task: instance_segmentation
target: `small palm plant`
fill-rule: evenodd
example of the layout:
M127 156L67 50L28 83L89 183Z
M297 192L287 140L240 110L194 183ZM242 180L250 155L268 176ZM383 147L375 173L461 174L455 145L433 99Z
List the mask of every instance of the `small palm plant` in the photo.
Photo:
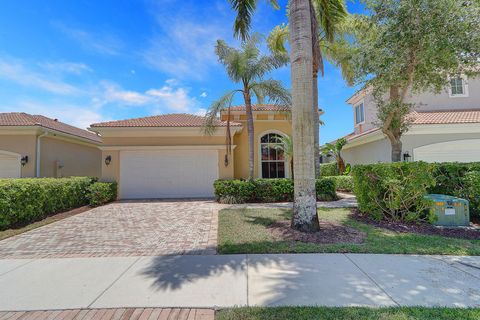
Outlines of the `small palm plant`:
M237 49L229 46L222 40L218 40L215 50L220 62L224 65L229 77L236 84L240 84L239 88L229 91L211 105L206 115L206 119L204 128L206 133L212 133L215 128L214 125L221 111L228 110L231 106L234 96L238 93L242 94L246 110L249 152L249 178L253 178L254 174L254 130L252 106L252 98L256 98L257 104L263 104L266 98L273 105L291 106L291 96L289 91L282 86L281 82L273 79L264 80L263 77L271 71L284 65L288 62L288 58L283 55L263 55L258 48L260 41L260 37L257 33L251 37L242 43L241 48ZM230 115L228 112L227 125L227 157L231 150L231 140L229 127Z
M293 180L294 175L293 164L293 141L292 137L287 135L288 136L285 136L277 137L276 142L279 143L274 146L274 148L282 151L284 155L284 157L288 160L290 168L291 175Z
M322 154L326 155L330 154L331 155L336 159L337 165L338 170L340 175L344 174L346 168L344 160L342 156L341 157L341 152L343 148L347 143L347 140L344 138L340 138L342 139L338 139L335 143L327 143L322 149Z

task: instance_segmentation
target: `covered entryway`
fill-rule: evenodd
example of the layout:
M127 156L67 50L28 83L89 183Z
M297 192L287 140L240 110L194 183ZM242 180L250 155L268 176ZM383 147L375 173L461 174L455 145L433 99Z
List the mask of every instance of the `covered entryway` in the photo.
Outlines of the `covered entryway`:
M18 154L6 151L0 150L0 178L21 178L21 164L20 160L21 156Z
M120 199L171 198L192 198L213 197L213 183L218 177L218 150L163 149L165 150L150 150L120 151Z
M432 144L416 148L413 151L415 161L438 162L471 162L480 161L480 139L465 139Z

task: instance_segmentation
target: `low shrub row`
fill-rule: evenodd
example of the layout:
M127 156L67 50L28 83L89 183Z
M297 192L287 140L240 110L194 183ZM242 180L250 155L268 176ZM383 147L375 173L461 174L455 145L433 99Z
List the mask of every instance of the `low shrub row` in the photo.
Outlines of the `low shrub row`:
M292 179L255 179L253 180L216 180L214 183L214 190L217 201L230 204L239 203L270 202L278 202L293 201L294 187ZM336 199L335 186L335 181L331 178L320 178L316 180L317 199L321 201L328 201Z
M353 184L353 177L348 175L344 176L337 176L325 177L332 179L335 183L335 187L337 191L352 192L353 192L354 189Z
M88 189L89 193L89 204L92 206L97 206L102 205L115 200L117 196L117 183L113 182L96 182L90 185Z
M480 163L438 163L430 164L421 162L404 163L361 165L356 165L353 170L354 189L359 205L359 210L377 219L382 218L407 221L430 220L434 219L423 210L430 205L423 199L424 195L433 193L451 195L467 199L470 203L470 215L480 217Z
M319 173L320 177L324 177L337 176L339 175L339 173L336 162L332 162L330 163L324 163L320 164L320 171Z
M99 183L93 178L87 177L71 177L69 178L34 178L12 179L0 179L0 230L23 225L42 219L50 215L89 204L93 199L95 205L98 201L99 195L92 196L91 190L94 190ZM101 200L106 197L100 196ZM109 199L115 199L111 197Z

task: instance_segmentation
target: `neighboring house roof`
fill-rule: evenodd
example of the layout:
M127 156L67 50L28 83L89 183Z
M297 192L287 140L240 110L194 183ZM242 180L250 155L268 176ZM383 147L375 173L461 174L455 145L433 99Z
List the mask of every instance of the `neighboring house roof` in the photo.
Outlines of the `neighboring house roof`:
M19 126L36 126L68 134L77 137L90 140L96 142L102 142L101 137L100 137L93 133L67 124L59 121L57 119L53 119L40 115L33 115L25 113L17 112L10 113L0 113L0 126L10 127Z
M474 110L456 110L434 111L413 111L410 115L411 124L414 125L445 124L459 124L480 123L480 109L476 109ZM352 133L344 137L349 141L354 140L374 132L376 131L380 131L380 128L373 128L358 134Z
M416 111L412 112L412 118L413 124L451 124L474 123L480 123L480 109L475 110L454 110L440 111L418 112Z
M290 106L280 105L267 104L264 104L260 105L252 105L252 111L260 112L263 111L279 111L277 112L291 111L291 107ZM233 106L229 108L232 111L245 111L246 107L244 105L240 105L238 106ZM318 110L322 113L323 113L323 109L319 108ZM223 111L226 112L226 110Z
M189 114L164 114L166 115L161 115L138 118L97 123L92 124L91 127L202 127L205 122L205 117ZM226 126L228 122L217 120L214 125L217 126ZM230 122L230 126L243 126L240 123Z
M291 111L291 109L289 106L285 106L269 104L265 104L261 105L252 105L252 111ZM246 107L243 105L239 105L241 106L234 106L230 107L231 112L232 111L245 111Z

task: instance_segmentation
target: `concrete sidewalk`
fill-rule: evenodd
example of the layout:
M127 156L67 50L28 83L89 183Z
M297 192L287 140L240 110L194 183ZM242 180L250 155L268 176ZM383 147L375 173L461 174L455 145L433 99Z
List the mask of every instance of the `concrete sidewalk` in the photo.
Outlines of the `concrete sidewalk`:
M480 257L455 257L355 254L286 254L282 255L242 255L182 256L84 258L0 260L0 311L40 310L94 308L176 307L205 308L250 305L270 306L287 305L364 306L391 306L404 305L472 307L480 307Z

